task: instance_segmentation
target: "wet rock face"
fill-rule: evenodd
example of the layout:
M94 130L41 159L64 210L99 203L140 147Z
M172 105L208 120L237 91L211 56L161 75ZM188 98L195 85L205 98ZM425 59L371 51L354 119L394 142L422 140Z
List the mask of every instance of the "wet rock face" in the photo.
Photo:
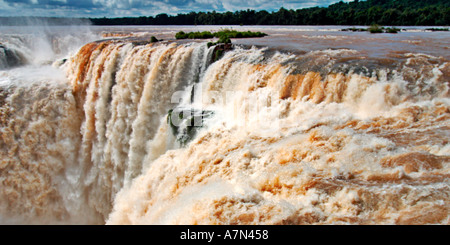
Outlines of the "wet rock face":
M17 52L13 50L12 50L0 43L0 69L4 68L15 67L23 64L24 60L22 56Z
M226 43L222 44L219 44L215 45L212 56L211 61L212 62L214 62L220 59L225 53L225 52L229 51L233 49L233 45L230 43Z
M167 122L171 128L172 135L176 137L177 142L184 146L195 137L197 133L204 125L205 120L214 116L214 112L212 111L193 108L177 108L169 110L167 117Z

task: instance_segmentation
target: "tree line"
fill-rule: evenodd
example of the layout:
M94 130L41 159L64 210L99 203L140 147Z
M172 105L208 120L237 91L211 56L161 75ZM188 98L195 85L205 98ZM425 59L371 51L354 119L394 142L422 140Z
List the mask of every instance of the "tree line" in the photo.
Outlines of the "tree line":
M355 0L351 2L339 2L326 7L314 7L294 10L282 8L276 11L269 12L265 10L257 11L248 9L232 12L199 12L181 13L173 16L163 13L153 16L108 18L76 18L54 17L0 17L0 25L85 25L90 23L94 25L364 25L368 26L373 24L397 26L446 26L450 25L450 0L369 0L363 1Z
M450 1L446 0L372 0L362 1L356 0L352 2L339 2L326 7L314 7L294 10L290 9L281 8L277 11L269 12L265 10L257 11L248 9L232 12L231 11L220 13L215 11L209 12L199 12L181 13L174 16L170 16L164 13L153 16L130 17L114 18L89 18L93 25L370 25L374 24L385 25L408 26L418 25L429 26L446 26L450 25Z

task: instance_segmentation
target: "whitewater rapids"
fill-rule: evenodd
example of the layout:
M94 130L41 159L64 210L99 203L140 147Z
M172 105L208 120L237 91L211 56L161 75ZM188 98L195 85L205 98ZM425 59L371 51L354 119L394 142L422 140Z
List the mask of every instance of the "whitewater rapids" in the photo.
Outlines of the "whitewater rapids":
M383 63L383 59L366 61L360 58L365 53L351 49L326 49L300 53L281 52L261 47L249 47L236 45L219 59L214 59L215 47L207 47L205 42L180 43L172 42L152 43L126 38L90 42L68 58L39 68L22 67L0 71L0 223L70 224L449 224L450 102L449 96L450 66L446 58L411 52L396 53L393 62ZM168 111L178 106L193 107L215 112L186 145L180 145L167 122ZM29 63L30 58L19 54L13 66ZM5 69L9 61L4 57L2 65ZM41 72L52 76L40 76Z

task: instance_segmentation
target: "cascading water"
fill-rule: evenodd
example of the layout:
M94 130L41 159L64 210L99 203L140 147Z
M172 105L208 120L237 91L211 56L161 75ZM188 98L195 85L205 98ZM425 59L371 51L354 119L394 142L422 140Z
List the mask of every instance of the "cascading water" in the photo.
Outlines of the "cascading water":
M263 48L236 46L217 61L211 59L215 49L202 42L182 43L169 42L151 43L126 38L90 42L65 61L35 72L33 77L23 77L25 67L2 71L0 98L1 131L0 152L1 160L0 223L156 224L329 224L339 223L362 224L448 224L449 128L449 88L450 66L446 59L418 53L397 53L395 61L383 66L383 60L360 60L361 52L353 49L327 49L294 54ZM54 73L50 78L39 73Z

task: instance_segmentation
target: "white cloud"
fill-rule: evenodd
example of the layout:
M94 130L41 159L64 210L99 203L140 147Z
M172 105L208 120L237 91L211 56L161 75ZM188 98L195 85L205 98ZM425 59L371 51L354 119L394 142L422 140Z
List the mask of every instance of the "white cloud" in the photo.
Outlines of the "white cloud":
M117 8L121 9L128 8L130 4L130 1L126 0L93 0L92 2L95 4L97 4L107 8Z
M327 6L338 1L334 0L254 0L250 1L234 0L224 0L220 1L216 0L195 0L196 3L201 4L205 6L220 6L226 11L233 11L245 9L266 10L277 10L282 7L289 9L296 9L315 6Z
M187 13L193 11L215 11L220 12L242 10L248 9L273 11L283 7L289 9L295 9L316 6L326 6L340 0L252 0L248 1L238 0L159 0L152 1L142 0L53 0L49 1L27 0L0 0L0 16L23 15L86 17L101 17L105 16L110 17L129 16L156 15L160 13L165 13L175 15L178 13Z

